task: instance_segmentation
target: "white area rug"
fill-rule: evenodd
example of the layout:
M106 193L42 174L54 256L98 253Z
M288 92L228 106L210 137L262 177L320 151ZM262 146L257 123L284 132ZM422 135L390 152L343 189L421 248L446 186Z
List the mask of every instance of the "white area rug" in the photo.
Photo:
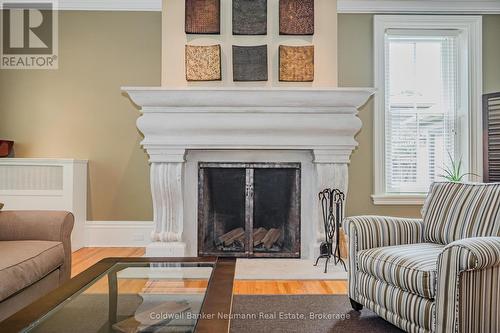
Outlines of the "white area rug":
M324 259L320 260L318 266L313 266L315 260L291 259L237 259L236 266L235 279L244 280L344 280L348 278L348 274L344 269L340 262L336 267L332 262L328 267L328 272L324 274Z

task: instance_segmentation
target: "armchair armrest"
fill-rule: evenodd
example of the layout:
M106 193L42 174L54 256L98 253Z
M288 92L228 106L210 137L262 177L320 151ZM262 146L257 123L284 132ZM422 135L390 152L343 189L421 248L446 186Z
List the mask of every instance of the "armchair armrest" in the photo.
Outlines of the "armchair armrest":
M485 304L494 304L500 300L500 296L490 288L500 288L498 277L500 273L500 237L474 237L455 241L445 246L438 259L437 267L438 271L436 297L436 332L458 332L464 320L459 317L462 313L472 313L471 310L463 311L462 307L468 307L472 310L476 305L474 299L468 299L472 295L480 294ZM484 318L475 324L482 325L486 322L490 323L495 318ZM470 273L474 272L480 272L481 279ZM482 308L481 313L489 314L489 309ZM486 298L491 298L492 302L486 302ZM479 308L484 305L478 305L477 312Z
M65 255L65 260L61 270L60 282L62 282L69 278L71 270L71 232L73 228L74 220L73 214L69 212L59 211L0 211L0 241L15 240L36 240L57 241L62 242Z
M500 265L500 237L474 237L472 238L467 238L455 241L446 246L440 256L439 267L449 260L457 259L456 263L456 267L460 272L464 271L484 269Z
M348 218L344 221L348 236L349 242L349 297L358 302L356 285L357 273L357 252L367 249L385 246L411 244L422 242L423 232L423 223L422 219L403 218L379 216L359 216Z
M404 218L381 216L359 216L347 218L344 223L347 224L347 233L349 238L350 250L357 252L361 250L385 246L411 244L422 242L423 228L423 223L422 219ZM355 247L350 246L355 244Z

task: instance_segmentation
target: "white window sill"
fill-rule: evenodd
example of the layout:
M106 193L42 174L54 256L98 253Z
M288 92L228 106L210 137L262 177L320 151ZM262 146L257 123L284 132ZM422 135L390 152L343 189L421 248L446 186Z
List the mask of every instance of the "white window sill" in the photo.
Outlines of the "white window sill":
M427 196L426 194L376 194L372 195L374 205L423 205L424 202Z

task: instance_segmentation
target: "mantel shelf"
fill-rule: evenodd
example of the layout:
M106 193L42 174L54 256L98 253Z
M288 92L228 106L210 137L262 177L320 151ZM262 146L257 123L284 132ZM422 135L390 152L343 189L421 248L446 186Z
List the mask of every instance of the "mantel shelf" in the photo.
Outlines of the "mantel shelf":
M232 108L236 111L242 108L257 108L261 107L276 108L307 108L311 109L322 108L343 108L347 107L360 108L376 90L372 88L214 88L198 88L176 89L161 87L123 87L122 91L127 92L131 99L145 111L149 108L210 108Z

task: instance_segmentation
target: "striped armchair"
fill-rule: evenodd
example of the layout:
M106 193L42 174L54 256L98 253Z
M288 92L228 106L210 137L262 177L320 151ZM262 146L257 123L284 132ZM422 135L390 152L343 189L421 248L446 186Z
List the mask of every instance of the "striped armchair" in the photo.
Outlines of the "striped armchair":
M375 216L363 216L346 218L346 227L349 238L349 295L353 308L358 311L365 306L396 326L408 332L437 332L441 333L460 332L482 333L491 332L500 332L500 184L461 184L440 182L432 185L422 212L422 219L399 218Z

